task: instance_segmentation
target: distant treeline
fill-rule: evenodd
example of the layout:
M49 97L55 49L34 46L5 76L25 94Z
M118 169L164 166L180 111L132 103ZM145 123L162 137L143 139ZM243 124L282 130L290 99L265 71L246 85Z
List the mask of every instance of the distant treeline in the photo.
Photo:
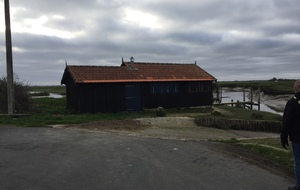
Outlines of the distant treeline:
M259 90L259 89L266 94L271 95L276 95L293 94L294 92L293 88L294 82L297 80L283 79L279 79L273 78L273 79L262 81L222 81L217 83L218 86L221 87L227 87L231 88L242 87L248 88L252 87L255 90Z

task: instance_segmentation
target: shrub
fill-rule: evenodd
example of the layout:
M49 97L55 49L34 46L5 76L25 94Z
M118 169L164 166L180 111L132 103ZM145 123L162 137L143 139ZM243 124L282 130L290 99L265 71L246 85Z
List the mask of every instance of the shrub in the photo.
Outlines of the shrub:
M29 86L24 84L24 83L19 81L17 77L15 77L16 79L14 82L14 93L15 107L15 111L18 113L23 113L27 111L29 111L31 104L31 98L29 94ZM5 77L1 78L0 79L0 112L5 113L7 113L7 81Z
M212 115L217 116L222 116L222 113L218 111L214 111L210 114Z
M158 107L156 110L156 116L161 117L162 117L166 116L166 112L163 107Z

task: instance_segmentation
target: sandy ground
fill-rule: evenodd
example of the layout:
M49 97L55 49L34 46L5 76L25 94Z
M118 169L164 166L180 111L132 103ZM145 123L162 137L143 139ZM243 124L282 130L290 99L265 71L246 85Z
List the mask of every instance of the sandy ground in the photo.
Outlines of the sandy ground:
M268 137L275 138L279 137L279 134L274 133L254 132L248 131L226 130L211 128L197 126L194 121L194 118L177 116L175 117L169 117L147 118L139 118L134 120L130 120L98 121L82 124L62 126L53 126L56 127L64 127L83 130L90 130L98 132L107 132L114 133L122 135L137 136L152 138L170 139L183 140L193 140L197 141L204 140L224 140L233 138L237 139L254 138L266 138Z

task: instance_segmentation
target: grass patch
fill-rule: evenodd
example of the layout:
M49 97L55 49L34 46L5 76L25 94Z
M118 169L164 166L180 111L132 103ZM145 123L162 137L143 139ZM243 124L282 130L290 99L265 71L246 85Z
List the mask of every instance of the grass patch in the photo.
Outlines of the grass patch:
M145 117L156 117L156 109L150 110L146 110L135 112L104 113L88 114L76 114L66 108L66 97L62 98L40 98L32 99L33 103L31 111L28 117L13 118L6 116L1 116L0 125L32 126L44 126L58 124L76 124L89 122L99 120L118 120L131 119ZM225 112L224 113L215 115L211 115L214 109L210 107L202 108L182 108L166 109L166 116L178 116L207 117L209 114L209 117L226 117L226 119L240 119L253 120L257 119L253 117L253 113L258 113L263 114L263 120L281 121L281 117L282 116L266 112L261 112L239 108L226 106L217 107Z
M12 125L16 126L37 127L41 127L49 125L62 124L77 124L86 123L94 121L105 120L121 120L138 118L145 117L156 117L156 109L133 112L106 113L86 114L76 114L66 108L66 97L63 98L40 98L32 99L33 103L31 111L27 117L23 117L15 118L8 116L0 116L0 125ZM211 112L211 108L180 108L176 109L170 109L166 110L167 116L172 115L180 114L197 113L207 113Z
M216 106L217 109L221 111L210 112L213 113L208 116L211 117L216 117L230 119L236 119L251 120L255 120L274 121L282 121L282 116L280 115L262 111L251 110L247 109L234 107L226 106ZM196 117L209 117L206 115L202 115L200 114Z
M239 141L239 142L252 144L259 145L265 145L280 149L282 148L280 141L280 138L264 138L262 139L247 139Z
M282 121L282 116L277 114L275 114L268 112L252 110L241 108L232 107L228 106L222 106L222 109L226 110L231 113L231 114L230 118L235 119L255 120L258 120L258 117L257 119L256 115L261 115L261 117L259 119L260 120L273 121Z
M294 163L293 158L293 154L291 148L287 148L289 149L287 151L281 147L280 140L279 138L267 138L263 139L251 139L241 140L233 139L221 141L220 142L232 144L232 145L241 147L247 151L251 154L256 155L258 155L271 162L274 162L275 165L278 165L285 168L290 171L293 171Z

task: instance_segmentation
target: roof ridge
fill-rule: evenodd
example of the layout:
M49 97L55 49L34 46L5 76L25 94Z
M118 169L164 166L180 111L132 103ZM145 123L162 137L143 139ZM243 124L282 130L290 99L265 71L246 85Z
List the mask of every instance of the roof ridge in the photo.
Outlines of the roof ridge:
M64 73L68 72L73 79L75 83L86 83L91 82L97 83L104 82L135 82L142 82L183 81L212 81L217 79L196 64L192 63L188 64L178 63L160 63L134 62L135 64L136 70L130 68L130 62L125 62L125 66L110 66L88 65L68 65Z
M132 62L135 64L159 64L174 65L195 65L195 63L178 63L164 62ZM132 63L129 61L124 61L124 63Z
M104 65L106 66L98 65L67 65L67 67L110 67L108 68L114 67L118 68L121 66L110 66Z

